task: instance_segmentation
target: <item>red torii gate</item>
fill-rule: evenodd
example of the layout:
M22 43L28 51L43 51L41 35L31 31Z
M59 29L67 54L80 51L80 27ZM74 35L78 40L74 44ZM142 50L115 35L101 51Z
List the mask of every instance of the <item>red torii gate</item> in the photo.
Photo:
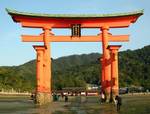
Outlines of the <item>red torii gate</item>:
M51 88L51 67L50 42L102 42L102 48L103 52L101 60L102 66L102 79L101 77L102 92L104 92L106 97L106 102L108 102L111 98L111 91L115 97L118 93L118 58L117 54L120 47L121 46L109 46L108 48L108 43L111 42L124 42L129 41L129 35L112 35L107 31L111 28L120 28L129 27L130 24L136 22L136 21L140 15L144 14L142 10L134 12L115 14L80 14L43 14L31 13L15 11L15 10L6 9L7 11L11 16L14 21L17 22L21 23L22 27L35 28L39 28L43 29L43 33L40 33L42 34L36 36L32 35L22 35L22 41L25 42L44 42L44 46L33 46L37 53L37 71L36 75L37 79L36 100L37 104L45 104L49 102L51 102L51 93L52 95ZM99 28L101 31L101 33L97 35L93 36L87 35L89 36L56 36L51 32L52 28L71 28L72 25L78 25L79 23L81 28Z

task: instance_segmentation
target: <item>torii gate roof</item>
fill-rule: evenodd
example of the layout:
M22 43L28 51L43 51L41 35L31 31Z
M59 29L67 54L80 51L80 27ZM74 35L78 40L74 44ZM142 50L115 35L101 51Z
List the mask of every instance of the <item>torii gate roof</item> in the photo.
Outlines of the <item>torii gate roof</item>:
M45 18L43 17L50 18L99 18L114 17L121 17L128 16L132 16L136 15L139 16L143 14L143 10L140 10L132 12L121 13L105 14L50 14L36 13L22 12L10 9L6 9L7 12L11 15L20 15L24 16L37 17L41 17Z
M10 9L6 9L9 15L11 15L12 19L16 22L20 22L23 27L44 28L42 27L47 26L48 26L51 28L70 28L70 25L73 24L81 24L81 28L99 28L106 25L111 28L118 28L127 27L132 23L136 22L139 16L143 15L143 10L136 11L132 12L124 13L104 14L46 14L34 13L22 12Z

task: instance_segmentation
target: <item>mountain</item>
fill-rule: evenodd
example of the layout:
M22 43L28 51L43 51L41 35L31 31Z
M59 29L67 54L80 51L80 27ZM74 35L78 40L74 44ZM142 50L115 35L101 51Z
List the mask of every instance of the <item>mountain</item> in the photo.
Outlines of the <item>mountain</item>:
M86 83L96 84L100 84L100 80L99 78L101 75L101 66L99 63L98 58L102 55L98 53L92 53L90 54L74 55L63 57L56 59L52 59L52 85L53 89L61 89L64 87L85 87ZM146 46L141 49L124 51L119 53L119 77L120 85L121 87L134 85L135 86L142 86L150 89L150 45ZM4 88L5 90L13 88L16 90L21 91L32 91L35 87L35 70L36 66L35 63L35 59L24 64L19 66L6 67L0 67L0 89Z

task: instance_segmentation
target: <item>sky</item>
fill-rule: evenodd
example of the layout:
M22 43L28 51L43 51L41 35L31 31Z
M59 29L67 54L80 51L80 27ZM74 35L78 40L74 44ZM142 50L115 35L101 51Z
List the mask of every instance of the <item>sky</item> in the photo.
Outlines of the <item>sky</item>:
M120 52L128 49L133 50L138 49L150 44L150 21L149 23L150 17L150 0L29 0L0 0L0 66L10 66L23 64L27 62L36 58L36 53L32 46L38 43L33 43L21 42L21 34L32 35L37 35L42 32L40 29L22 28L19 23L14 23L11 17L7 13L5 9L6 8L14 9L19 11L36 13L59 14L101 14L114 13L129 12L144 9L144 14L138 19L136 23L132 24L129 28L123 28L111 29L108 31L115 35L124 34L130 34L130 42L110 43L111 44L117 44L122 45ZM101 42L93 43L94 42L72 43L68 43L63 42L59 43L51 43L51 54L53 59L57 58L70 55L77 54L82 54L97 53L102 53L102 47ZM86 29L82 31L82 35L92 35L100 33L100 29ZM61 30L53 29L52 31L57 35L69 35L71 31L65 29Z

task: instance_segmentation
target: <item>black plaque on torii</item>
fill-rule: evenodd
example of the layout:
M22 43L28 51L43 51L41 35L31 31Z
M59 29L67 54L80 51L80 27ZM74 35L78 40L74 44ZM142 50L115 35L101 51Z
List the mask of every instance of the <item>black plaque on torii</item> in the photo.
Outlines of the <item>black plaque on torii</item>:
M72 32L71 37L80 37L81 35L81 24L72 24L71 27L71 34Z

